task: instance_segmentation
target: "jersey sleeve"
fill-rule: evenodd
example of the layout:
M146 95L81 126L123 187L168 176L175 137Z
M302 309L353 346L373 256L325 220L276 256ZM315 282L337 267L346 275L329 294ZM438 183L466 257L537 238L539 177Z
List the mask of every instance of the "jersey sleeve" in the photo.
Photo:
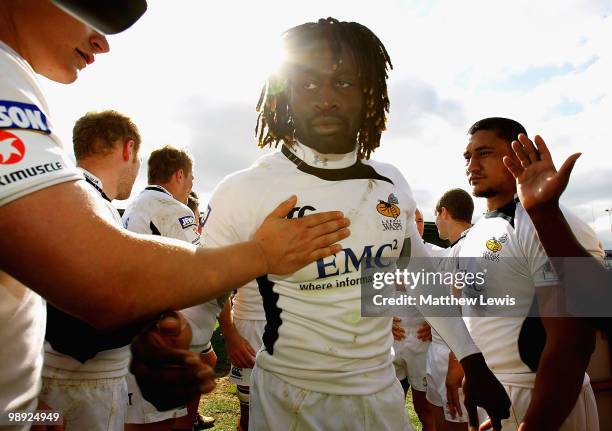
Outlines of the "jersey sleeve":
M196 245L200 245L200 236L197 231L197 221L193 213L188 207L177 203L177 205L173 206L169 209L167 214L164 215L159 227L161 236L168 237L185 241Z
M29 194L63 182L76 180L84 178L66 153L59 139L53 132L51 123L46 111L46 105L32 73L23 66L6 52L0 49L0 73L2 77L0 84L0 207Z
M520 227L519 236L524 255L526 256L532 278L536 287L552 286L559 283L558 276L543 247L538 237L534 226L531 220L522 207L519 207L519 217L517 217L517 228ZM565 208L561 209L579 243L594 257L600 260L603 258L604 253L594 231L585 223Z

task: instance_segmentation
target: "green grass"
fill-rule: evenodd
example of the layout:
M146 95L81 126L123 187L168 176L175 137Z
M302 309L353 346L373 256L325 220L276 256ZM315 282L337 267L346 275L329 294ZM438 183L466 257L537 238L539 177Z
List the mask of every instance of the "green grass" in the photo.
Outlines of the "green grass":
M211 342L218 358L217 365L215 371L218 377L217 386L214 391L202 397L199 408L200 412L208 416L212 416L216 418L215 425L211 430L216 431L235 431L239 416L239 403L236 394L236 385L229 383L227 376L230 366L225 347L224 342L217 323ZM421 431L421 425L416 414L413 407L411 395L409 391L406 404L409 418L415 431Z

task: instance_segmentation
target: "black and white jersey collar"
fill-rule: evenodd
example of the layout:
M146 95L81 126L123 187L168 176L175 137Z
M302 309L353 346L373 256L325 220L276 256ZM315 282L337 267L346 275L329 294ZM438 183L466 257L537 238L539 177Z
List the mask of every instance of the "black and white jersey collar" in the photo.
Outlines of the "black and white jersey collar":
M286 146L289 151L304 163L316 168L325 169L341 169L349 167L353 165L357 162L357 149L349 153L343 154L324 154L319 152L296 141L291 147Z
M297 142L291 147L283 145L281 149L282 154L294 164L301 171L327 181L338 181L354 179L369 179L385 181L393 185L392 180L380 174L371 166L363 163L357 159L357 150L346 154L322 154Z
M83 174L85 178L86 182L88 182L93 188L97 190L104 199L111 202L111 200L106 194L103 189L103 184L101 180L90 172L85 169L81 167L77 167Z
M467 235L471 227L468 228L462 232L457 240L451 244L449 248L451 248L464 239Z
M157 191L168 195L173 198L174 198L172 194L163 187L159 185L149 185L143 190L148 190Z

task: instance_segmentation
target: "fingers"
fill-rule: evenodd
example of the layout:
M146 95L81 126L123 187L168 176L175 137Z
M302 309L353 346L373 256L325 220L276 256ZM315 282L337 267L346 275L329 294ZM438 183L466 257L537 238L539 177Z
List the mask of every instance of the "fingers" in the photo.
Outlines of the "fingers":
M339 244L335 244L328 247L319 248L311 252L307 257L308 262L311 262L330 256L339 252L342 250L342 246Z
M577 160L581 155L581 153L576 153L568 157L568 158L559 169L558 174L562 182L564 188L566 187L570 177L572 171Z
M479 431L483 431L491 429L493 426L492 422L490 418L489 418L486 420L480 425L479 430Z
M523 168L524 168L528 167L531 163L531 161L529 157L525 151L523 145L518 141L513 141L511 144L512 149L519 160Z
M315 238L323 236L327 234L336 232L344 228L347 228L350 224L350 220L346 218L337 218L314 225L310 226L304 219L299 222L305 223L309 226L308 233L311 238Z
M470 402L468 403L466 400L465 404L466 412L468 416L468 422L470 430L470 431L474 430L478 430L479 426L479 422L476 405Z
M186 320L178 313L174 311L170 311L165 313L164 314L157 323L157 328L160 332L161 335L168 336L176 336L180 334L182 330L184 330L187 324Z
M180 349L164 345L159 340L143 335L135 338L131 345L132 356L134 360L154 366L169 365L183 365L188 364L191 359L192 362L199 360L198 356L194 353L184 349Z
M537 149L539 153L540 157L541 160L552 161L552 157L548 148L543 139L540 135L536 135L534 139L535 144L537 145Z
M297 202L297 196L293 195L288 199L281 203L270 213L268 215L265 219L274 218L285 218L289 213L295 206Z
M540 160L540 156L532 141L524 134L518 134L518 139L522 146L524 151L529 158L530 162L534 162Z
M522 174L523 170L522 166L521 166L514 160L511 157L505 156L503 158L503 163L513 176L516 179Z
M312 228L325 223L332 222L344 219L346 224L340 227L349 226L350 222L348 219L344 218L344 214L340 211L328 211L324 212L312 214L302 217L298 222L303 223L308 227Z

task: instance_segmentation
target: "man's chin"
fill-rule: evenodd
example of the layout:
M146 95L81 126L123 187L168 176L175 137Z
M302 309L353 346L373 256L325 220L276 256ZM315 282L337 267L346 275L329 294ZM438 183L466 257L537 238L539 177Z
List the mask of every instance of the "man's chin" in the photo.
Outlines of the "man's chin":
M481 198L489 198L493 197L497 195L497 191L493 190L495 189L487 188L480 189L478 188L473 188L472 194L476 197Z

